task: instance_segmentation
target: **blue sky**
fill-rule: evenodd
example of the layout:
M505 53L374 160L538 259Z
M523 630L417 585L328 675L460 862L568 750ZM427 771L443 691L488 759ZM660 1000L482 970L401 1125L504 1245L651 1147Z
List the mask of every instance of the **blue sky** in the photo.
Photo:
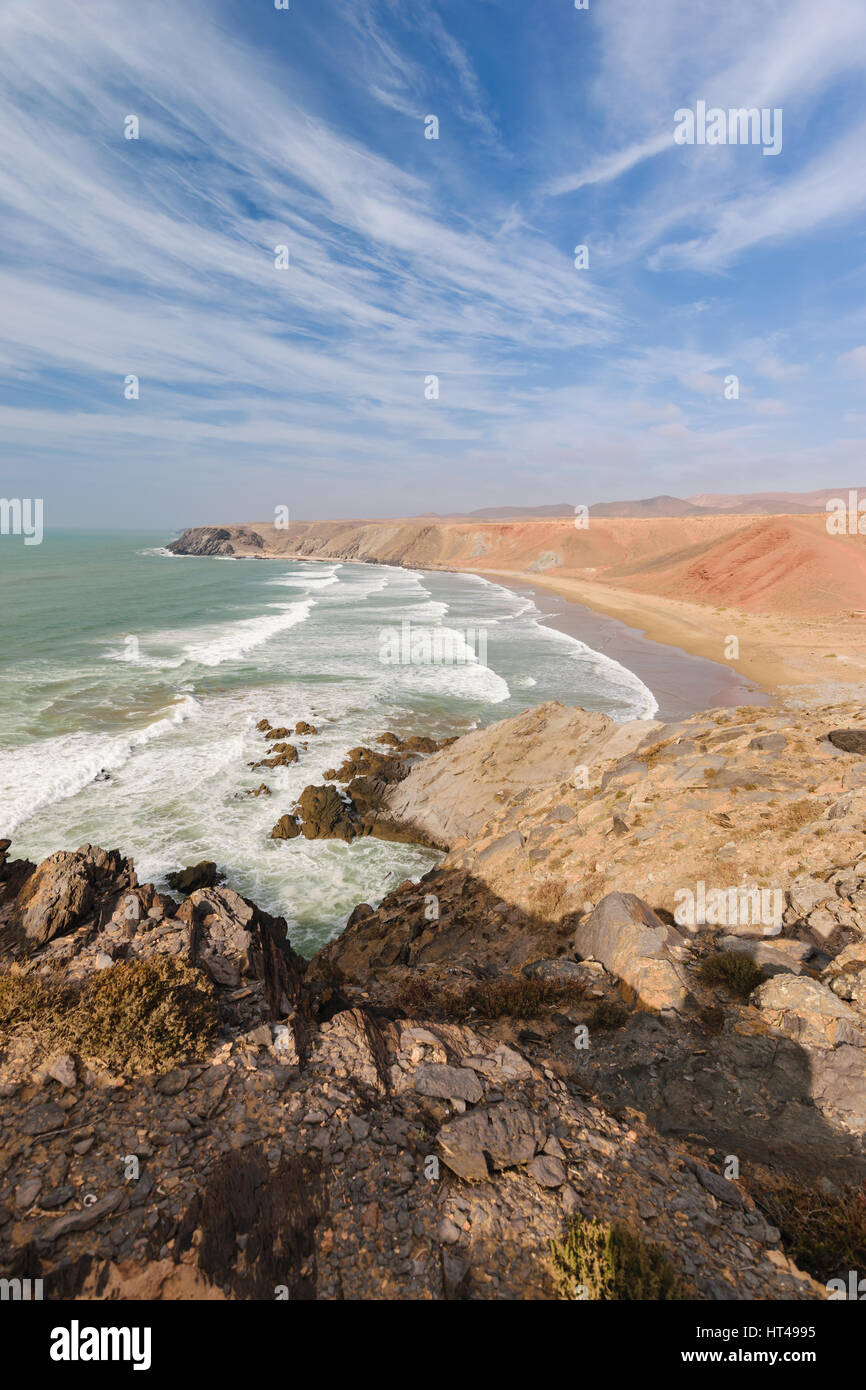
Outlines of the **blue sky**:
M849 0L594 0L582 12L569 0L297 0L284 12L268 0L4 0L0 15L0 493L45 498L46 525L167 526L270 517L279 505L298 518L393 515L515 504L866 484L866 2ZM758 145L675 145L675 111L707 105L782 109L783 150L768 158ZM124 139L126 116L138 116L140 139ZM739 377L739 400L725 400L724 379ZM575 245L588 246L589 268L574 268ZM126 376L139 377L139 399L124 398ZM425 378L439 377L439 399L425 399ZM425 139L427 116L439 118L439 140ZM274 266L277 245L289 247L289 269Z

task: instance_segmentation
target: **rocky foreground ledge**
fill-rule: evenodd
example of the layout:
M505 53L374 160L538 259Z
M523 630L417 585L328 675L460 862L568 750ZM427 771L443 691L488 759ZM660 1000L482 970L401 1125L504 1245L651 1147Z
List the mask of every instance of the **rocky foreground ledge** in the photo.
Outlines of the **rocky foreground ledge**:
M291 949L285 926L209 874L180 876L172 893L138 882L131 859L90 846L54 854L38 866L11 858L0 840L0 1260L3 1277L42 1277L47 1298L485 1298L674 1297L765 1299L826 1297L826 1280L863 1262L866 1089L866 744L855 709L717 711L672 727L648 721L618 727L602 716L549 704L434 751L381 791L393 822L448 851L435 871L354 912L343 934L307 963ZM631 1252L626 1292L587 1286L585 1251L598 1239ZM769 928L728 892L751 886L782 895ZM724 921L678 922L690 892L694 903L726 904Z

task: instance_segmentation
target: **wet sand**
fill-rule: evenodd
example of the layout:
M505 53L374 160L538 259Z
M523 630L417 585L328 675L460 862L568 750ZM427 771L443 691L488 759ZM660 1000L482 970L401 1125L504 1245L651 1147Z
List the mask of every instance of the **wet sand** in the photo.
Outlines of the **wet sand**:
M676 720L712 708L746 705L768 706L772 701L765 691L732 668L689 653L680 648L653 641L621 620L603 615L554 593L522 582L515 583L500 575L494 580L513 592L532 598L545 624L578 639L634 672L654 694L659 706L657 719Z

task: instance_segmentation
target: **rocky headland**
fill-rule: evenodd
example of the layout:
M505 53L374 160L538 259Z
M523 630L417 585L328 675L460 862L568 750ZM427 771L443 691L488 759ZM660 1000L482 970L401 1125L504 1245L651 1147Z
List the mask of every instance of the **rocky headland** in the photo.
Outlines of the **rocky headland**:
M46 1298L537 1299L597 1297L824 1299L827 1279L863 1264L866 1103L866 735L859 705L834 703L806 712L792 705L712 711L673 725L643 720L617 726L604 715L550 704L443 744L384 733L374 747L349 749L342 765L275 817L289 855L298 836L396 834L438 848L443 858L427 875L353 911L343 932L306 961L291 948L286 925L231 888L231 865L195 864L165 885L139 883L131 859L90 845L59 851L37 866L0 850L0 1273L44 1280ZM642 1276L625 1293L595 1290L580 1255L596 1240L627 1242ZM262 724L266 750L316 737L314 727Z

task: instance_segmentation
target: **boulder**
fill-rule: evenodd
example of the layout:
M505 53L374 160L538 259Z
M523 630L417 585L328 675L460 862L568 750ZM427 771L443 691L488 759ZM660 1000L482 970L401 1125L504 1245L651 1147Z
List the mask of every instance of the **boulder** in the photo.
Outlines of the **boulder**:
M291 766L299 761L298 749L292 744L285 742L277 742L270 751L272 755L249 764L251 771L264 767L271 769L286 766Z
M662 922L649 906L633 894L614 892L605 896L576 930L574 944L576 953L583 958L599 961L609 972L622 980L643 1007L655 1010L683 1010L687 999L684 968L685 941L678 931Z
M566 1170L561 1160L555 1156L539 1155L528 1164L527 1171L541 1187L556 1188L561 1186L566 1180Z
M831 1050L843 1043L861 1047L866 1042L860 1017L855 1010L823 983L805 976L778 974L759 987L751 997L770 1024L801 1045Z
M488 1163L496 1170L530 1163L547 1138L547 1133L538 1118L525 1106L515 1102L499 1102L486 1107L480 1107L442 1126L437 1137L445 1164L458 1176L470 1180L486 1180L489 1174Z
M14 921L34 945L42 945L59 935L75 928L92 915L100 898L136 884L132 861L123 858L117 850L108 852L86 844L75 852L59 851L45 859L25 882L16 899Z
M853 754L866 755L866 729L838 729L830 732L827 736L830 742L842 751Z
M271 839L284 840L296 838L301 835L301 830L296 818L288 813L284 813L279 819L271 831Z
M196 925L196 956L207 969L215 983L231 987L238 986L241 977L254 974L252 950L254 944L253 931L256 924L256 908L231 889L217 887L193 891L188 900L194 914Z
M201 861L195 865L189 866L182 870L167 874L167 881L170 887L184 895L188 895L199 889L214 887L222 877L218 872L216 863L212 861Z
M755 940L737 936L722 936L717 943L719 951L746 955L770 974L785 972L800 974L807 959L814 954L814 948L808 943L792 939L778 938L773 941Z
M325 838L335 838L350 842L360 833L361 826L351 804L344 800L337 788L330 786L311 786L305 788L297 802L297 813L300 819L302 832L306 839Z
M457 1067L434 1063L429 1063L418 1068L415 1074L414 1085L417 1092L422 1095L450 1100L457 1099L474 1104L482 1099L483 1089L474 1070L464 1067Z

